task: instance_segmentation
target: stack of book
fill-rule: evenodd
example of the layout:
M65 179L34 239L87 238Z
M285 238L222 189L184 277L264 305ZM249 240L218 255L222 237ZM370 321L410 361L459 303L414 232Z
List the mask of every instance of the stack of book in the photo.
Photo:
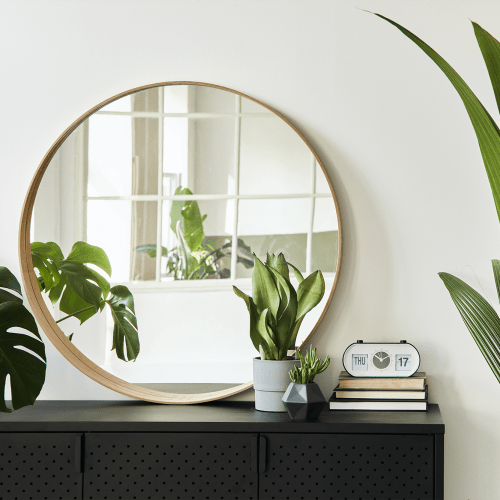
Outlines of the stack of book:
M418 372L408 378L354 377L342 370L339 377L339 384L334 391L330 401L330 410L368 410L427 411L428 389L426 382L426 373Z

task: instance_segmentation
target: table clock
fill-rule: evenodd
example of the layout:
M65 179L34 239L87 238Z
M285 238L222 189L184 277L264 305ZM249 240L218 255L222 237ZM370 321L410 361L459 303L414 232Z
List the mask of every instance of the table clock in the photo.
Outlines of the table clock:
M345 351L343 357L343 364L345 369L351 376L358 377L408 377L414 374L418 370L420 363L420 356L416 348L412 345L403 340L398 343L366 343L359 339L357 342L350 345Z

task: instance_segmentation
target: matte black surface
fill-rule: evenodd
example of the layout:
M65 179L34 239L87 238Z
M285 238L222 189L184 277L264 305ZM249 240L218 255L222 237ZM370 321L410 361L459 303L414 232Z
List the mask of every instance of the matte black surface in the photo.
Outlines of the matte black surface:
M434 436L416 435L401 436L387 435L357 435L265 434L262 438L267 440L267 460L265 473L260 475L259 500L434 500Z
M314 422L294 422L285 414L256 412L252 403L223 402L194 406L166 406L137 402L44 401L10 414L0 414L0 500L81 500L134 500L160 499L177 500L340 500L444 500L444 427L437 405L429 405L429 412L380 412L326 411Z
M290 384L283 397L283 402L291 419L299 421L312 420L316 420L325 408L327 403L319 387L316 383L301 384L297 383Z
M74 434L32 433L16 433L8 434L0 433L0 499L5 500L80 500L82 496L82 473L75 470L75 446L78 436Z
M269 413L255 411L253 403L239 402L218 402L200 405L162 405L131 401L37 401L33 407L26 407L10 414L0 414L0 431L63 432L105 431L118 432L247 432L354 433L425 434L444 433L445 428L437 405L429 405L428 412L340 411L325 410L315 422L293 422L286 413Z
M252 462L257 457L252 455L252 438L256 439L258 435L246 434L212 434L200 433L196 434L118 433L91 433L86 436L85 471L85 498L89 500L123 500L163 500L167 499L186 500L202 499L209 500L257 500L258 492L258 473L252 471Z

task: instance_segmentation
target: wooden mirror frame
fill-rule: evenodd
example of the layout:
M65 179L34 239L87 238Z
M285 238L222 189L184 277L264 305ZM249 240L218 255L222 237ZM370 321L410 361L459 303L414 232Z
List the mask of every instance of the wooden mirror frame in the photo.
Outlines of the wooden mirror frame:
M19 252L21 273L27 299L38 323L46 335L59 352L74 366L93 380L112 390L129 397L146 401L165 404L193 404L211 401L231 396L253 387L253 382L249 382L227 389L205 393L191 394L169 393L149 389L123 380L110 374L82 354L67 338L56 322L46 305L39 289L32 261L30 242L30 228L33 208L38 189L44 174L55 154L71 133L90 116L103 107L122 97L144 90L158 87L174 85L196 85L210 87L230 92L250 100L264 107L280 118L295 131L313 154L327 181L335 204L338 223L338 255L334 283L326 304L319 319L302 345L309 340L322 319L331 300L338 281L342 252L342 233L339 206L331 182L319 157L296 127L272 108L247 95L229 88L207 83L184 81L164 82L134 88L116 95L93 107L79 118L64 131L50 148L39 165L29 187L23 206L20 223L19 242Z

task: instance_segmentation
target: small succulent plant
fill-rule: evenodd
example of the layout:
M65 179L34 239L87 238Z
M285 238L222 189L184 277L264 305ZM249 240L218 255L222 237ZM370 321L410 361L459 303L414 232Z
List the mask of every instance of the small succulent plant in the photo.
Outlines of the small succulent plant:
M316 354L316 349L311 348L307 351L305 356L297 349L297 354L300 360L300 367L295 366L294 369L289 371L289 375L293 383L306 384L313 383L315 376L326 370L330 363L330 359L328 355L323 362Z

